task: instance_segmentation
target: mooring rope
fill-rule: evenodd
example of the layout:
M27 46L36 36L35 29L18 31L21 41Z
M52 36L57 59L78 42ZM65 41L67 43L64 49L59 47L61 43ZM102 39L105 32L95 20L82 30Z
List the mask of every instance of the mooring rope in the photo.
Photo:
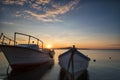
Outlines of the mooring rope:
M0 38L1 39L3 35L3 33L1 33Z
M9 66L11 65L8 65L6 72L8 79L9 77Z
M71 78L71 80L74 80L75 79L74 72L74 57L73 57L76 50L77 49L73 47L71 50L72 54L70 56L70 60L69 58L68 65L67 72L69 72L70 64L73 66L71 66L72 70L72 75L70 76Z

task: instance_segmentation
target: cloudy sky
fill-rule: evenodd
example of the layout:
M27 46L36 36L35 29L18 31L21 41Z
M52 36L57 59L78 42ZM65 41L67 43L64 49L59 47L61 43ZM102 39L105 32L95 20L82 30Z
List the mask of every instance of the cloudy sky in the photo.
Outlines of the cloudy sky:
M0 3L0 32L2 32L8 36L8 37L12 37L15 31L16 32L20 32L32 35L39 38L44 41L45 45L50 44L54 47L66 47L74 45L81 48L120 48L120 0L1 0Z

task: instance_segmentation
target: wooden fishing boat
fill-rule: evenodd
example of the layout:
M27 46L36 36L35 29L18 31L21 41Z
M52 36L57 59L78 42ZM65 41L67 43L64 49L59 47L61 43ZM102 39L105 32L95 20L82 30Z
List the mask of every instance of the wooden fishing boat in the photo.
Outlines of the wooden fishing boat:
M66 73L67 77L71 80L76 80L78 77L79 76L87 69L89 64L90 58L84 55L75 48L75 46L72 47L74 48L72 48L66 52L60 55L59 58L59 64L61 67Z
M4 54L8 61L10 65L13 70L26 69L30 69L35 67L38 66L42 65L51 61L53 61L54 51L53 49L53 51L46 49L43 48L43 41L42 41L39 39L33 36L21 33L15 32L14 37L14 45L10 45L10 42L9 43L9 44L5 44L4 39L6 38L10 40L11 41L12 40L7 37L4 36L0 38L2 38L2 45L1 43L0 48ZM22 35L29 37L28 44L17 44L16 41L16 35L19 35L17 34ZM30 44L31 40L30 42L30 38L35 38L33 39L37 40L37 44L31 43L33 44ZM39 47L39 43L41 43L42 47L40 49Z

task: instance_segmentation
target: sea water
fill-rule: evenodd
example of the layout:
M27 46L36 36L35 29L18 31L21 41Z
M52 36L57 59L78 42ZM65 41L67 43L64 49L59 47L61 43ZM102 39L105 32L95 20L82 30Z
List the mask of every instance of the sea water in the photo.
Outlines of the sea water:
M91 58L91 60L89 64L89 66L87 70L87 75L86 75L84 80L119 80L120 78L120 50L78 50L81 52L85 55ZM60 69L61 69L58 63L59 62L58 60L58 56L66 51L67 51L67 49L65 50L55 50L54 63L54 65L50 66L46 65L43 67L38 68L34 70L29 71L20 73L20 74L14 76L13 75L11 79L14 80L60 80ZM0 80L9 80L7 73L8 62L5 57L3 53L1 51L0 53ZM11 69L9 69L9 74L11 71ZM83 80L82 78L78 80Z

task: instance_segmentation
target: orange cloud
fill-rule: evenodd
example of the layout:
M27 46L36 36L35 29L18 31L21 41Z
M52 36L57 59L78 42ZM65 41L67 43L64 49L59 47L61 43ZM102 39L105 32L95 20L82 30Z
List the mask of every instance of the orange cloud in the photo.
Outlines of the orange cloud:
M72 1L65 5L61 6L55 4L51 5L56 9L47 9L44 14L38 14L34 12L27 10L24 11L25 13L30 14L30 15L35 17L36 19L47 22L55 22L53 21L57 22L61 22L62 20L56 18L57 14L58 15L64 14L68 12L75 7L75 5L80 1L78 0L74 0L76 1ZM32 8L41 9L38 5L39 4L42 2L38 3L37 1L38 4L33 4L32 6L34 7ZM49 2L49 1L48 0L48 2ZM46 1L46 3L47 3L47 2Z
M33 4L31 3L35 1L31 0L30 1L28 0L3 0L2 3L5 4L11 4L24 5L26 3ZM36 4L42 4L42 5L46 4L50 2L50 0L36 0L35 3Z
M7 5L9 4L14 5L14 4L22 6L26 4L27 2L27 6L30 8L26 10L25 8L23 12L27 13L27 14L32 16L36 18L38 20L40 20L46 22L62 22L62 20L58 19L57 16L60 15L64 14L68 12L74 8L78 3L80 0L69 1L69 2L63 5L61 5L58 3L53 3L52 0L34 0L36 1L30 0L31 1L27 0L2 0L2 3ZM45 12L41 14L39 13L35 13L38 11L40 11ZM16 17L22 16L20 14L16 14ZM52 7L47 7L46 4L48 5L48 4ZM34 9L35 12L32 11ZM25 14L24 16L26 16Z
M2 3L5 4L13 4L22 5L28 0L3 0Z

